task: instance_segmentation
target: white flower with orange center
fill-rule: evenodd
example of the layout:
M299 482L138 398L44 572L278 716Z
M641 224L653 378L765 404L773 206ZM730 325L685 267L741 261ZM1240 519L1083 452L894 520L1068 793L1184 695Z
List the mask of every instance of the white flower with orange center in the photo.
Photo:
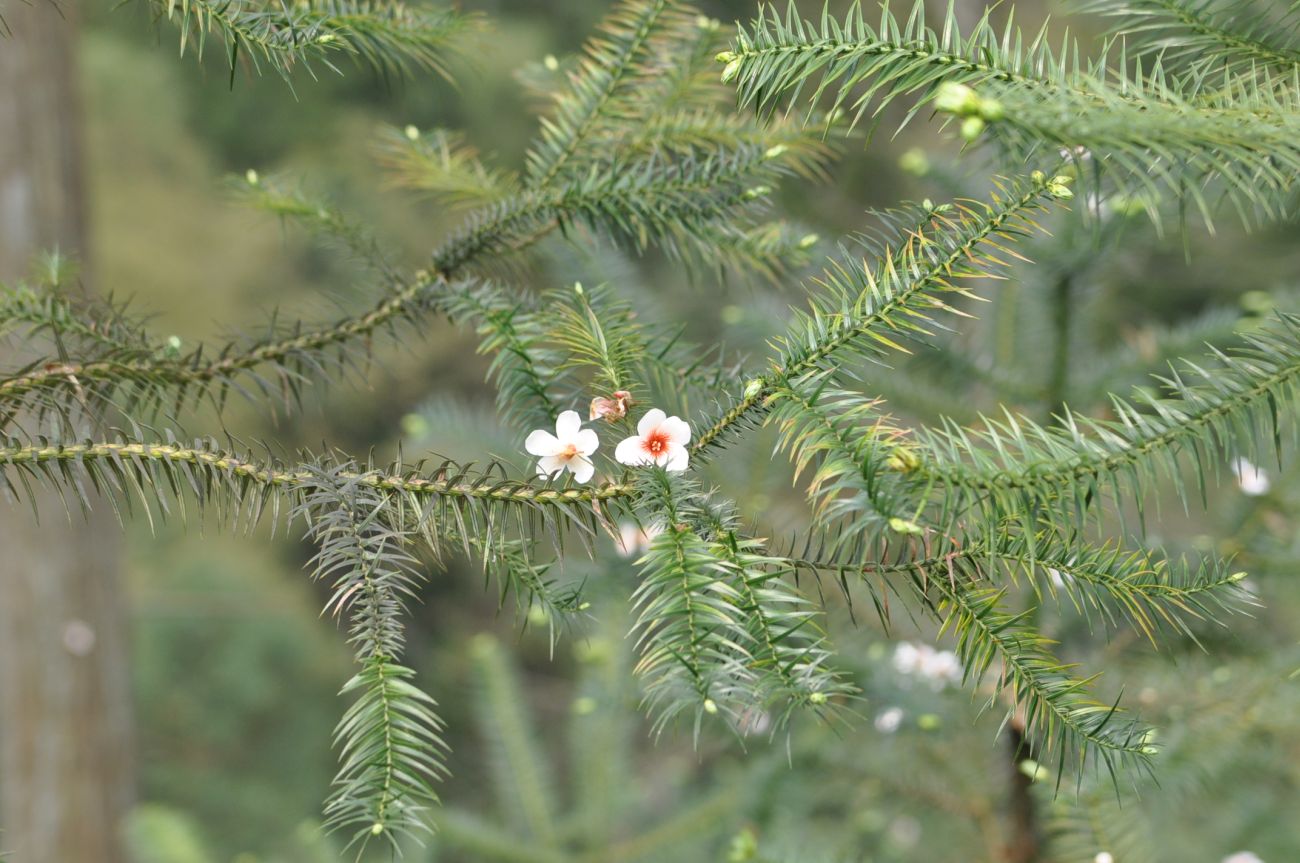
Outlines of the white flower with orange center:
M556 479L566 469L572 472L576 482L585 483L590 480L594 472L594 464L589 457L598 449L599 441L595 431L581 428L582 422L577 412L570 410L561 413L556 421L556 431L554 435L545 430L539 429L530 433L525 442L525 448L528 453L540 457L537 466L538 475Z
M664 411L656 408L649 411L642 417L637 426L637 435L627 438L618 444L615 453L616 461L631 466L659 465L669 471L683 471L687 469L689 456L686 447L692 437L689 425L678 417L667 417Z

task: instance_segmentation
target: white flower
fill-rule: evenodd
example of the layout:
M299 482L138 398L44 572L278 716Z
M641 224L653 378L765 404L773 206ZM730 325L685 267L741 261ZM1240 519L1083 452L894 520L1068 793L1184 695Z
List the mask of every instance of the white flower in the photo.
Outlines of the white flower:
M1114 858L1112 854L1106 851L1101 851L1096 854L1092 863L1114 863Z
M1257 855L1249 851L1240 851L1223 858L1222 863L1264 863L1264 861Z
M678 417L667 417L664 411L656 408L649 411L642 417L637 426L637 435L619 442L614 455L618 462L629 466L658 465L669 471L684 471L688 464L688 452L685 446L691 439L691 431L689 425Z
M1250 496L1258 496L1266 494L1271 489L1271 482L1267 474L1261 469L1244 458L1238 458L1233 463L1232 468L1243 493Z
M959 682L963 671L958 657L952 651L939 651L928 645L917 645L904 641L897 644L893 657L893 665L900 674L918 677L928 682L936 691L951 683Z
M561 413L557 419L555 435L541 429L531 432L524 443L527 453L540 457L537 467L538 475L556 479L566 468L573 473L576 482L584 483L591 479L595 467L589 456L598 448L599 442L595 431L581 428L582 421L576 411L569 410Z
M900 707L890 707L883 711L875 718L874 723L875 728L879 731L887 734L896 732L900 726L905 713Z

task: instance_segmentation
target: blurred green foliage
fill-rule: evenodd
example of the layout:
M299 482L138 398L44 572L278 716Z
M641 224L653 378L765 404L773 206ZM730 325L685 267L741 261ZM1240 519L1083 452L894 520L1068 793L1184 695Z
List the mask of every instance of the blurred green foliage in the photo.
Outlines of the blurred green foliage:
M544 621L526 622L498 609L479 572L454 565L431 584L411 630L412 657L441 700L456 739L443 836L408 860L591 860L874 861L996 859L1007 776L990 718L953 689L936 690L894 669L895 643L862 608L855 629L845 607L832 627L866 697L854 729L798 728L790 739L691 742L685 733L650 741L623 674L603 673L626 658L620 635L565 636L552 662ZM513 75L526 63L572 51L607 7L597 0L542 3L474 2L495 21L452 90L420 78L386 79L363 72L294 82L240 75L231 87L221 58L177 64L171 39L156 39L138 4L89 6L82 56L95 234L91 262L97 284L159 313L158 326L187 341L214 335L215 322L256 325L274 305L324 311L358 291L350 264L312 240L229 204L218 191L224 172L291 170L395 241L402 258L417 263L449 220L420 201L384 193L369 152L378 123L461 128L478 148L517 165L535 124ZM127 830L139 863L323 863L343 858L314 825L334 761L327 745L347 656L335 621L317 617L322 597L301 571L308 551L253 538L197 538L163 525L161 541L136 542L131 554L141 804ZM1247 497L1226 477L1203 514L1168 509L1163 541L1192 548L1226 535L1219 552L1238 553L1262 600L1255 623L1234 633L1200 632L1216 660L1188 646L1172 665L1124 639L1097 644L1076 615L1048 622L1070 657L1094 666L1125 663L1142 706L1172 732L1165 790L1125 799L1135 836L1101 837L1061 858L1089 863L1108 840L1153 849L1151 859L1214 861L1247 847L1271 863L1300 859L1293 813L1300 804L1300 698L1280 684L1300 642L1300 499L1294 474L1266 465L1271 488ZM1034 247L1038 279L1009 286L964 343L1033 376L1051 347L1052 331L1032 300L1050 289L1051 273L1070 272L1079 288L1074 368L1085 378L1093 351L1125 345L1141 361L1154 329L1223 306L1229 331L1260 302L1257 292L1294 288L1300 249L1293 224L1245 236L1227 227L1208 245L1200 227L1166 238L1133 219L1121 245L1084 236ZM440 324L417 352L383 354L362 390L340 386L324 411L286 420L244 411L233 430L289 447L324 439L357 449L403 445L418 452L434 428L442 454L517 453L497 425L472 340ZM888 114L868 148L852 142L830 185L808 185L786 194L789 211L823 238L858 229L867 206L972 188L951 147L916 126L891 139ZM558 285L595 269L668 298L695 339L756 353L793 296L779 288L727 283L709 292L662 260L570 249L553 253L541 277ZM889 393L903 411L924 417L1009 403L1049 410L1041 399L945 364L942 353L911 360L908 371L933 371L933 387ZM760 435L720 457L713 475L730 495L794 510L788 470L766 457L772 436ZM712 818L663 852L626 845L703 800ZM1091 787L1053 799L1051 780L1038 788L1042 808L1061 822L1115 801ZM608 546L593 565L566 578L631 582L633 570ZM751 15L750 2L707 5L723 22ZM434 392L468 395L478 408L452 408ZM473 768L509 758L508 772ZM589 855L546 857L547 846Z

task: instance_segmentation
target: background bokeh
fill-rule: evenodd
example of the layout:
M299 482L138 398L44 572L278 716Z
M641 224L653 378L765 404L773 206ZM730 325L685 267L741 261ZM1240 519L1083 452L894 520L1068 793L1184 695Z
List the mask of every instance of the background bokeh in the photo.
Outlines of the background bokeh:
M998 859L1010 765L998 735L999 712L946 680L943 657L898 644L946 646L901 613L887 632L868 607L849 608L828 585L832 633L866 699L850 728L803 727L769 741L761 726L743 743L677 728L655 739L637 713L622 610L636 570L608 541L593 562L573 562L560 577L585 583L595 606L593 624L550 645L546 620L521 621L471 565L455 562L433 576L411 624L411 660L445 711L453 753L441 837L409 852L412 861L591 860L956 861ZM365 302L372 288L343 255L289 227L235 205L222 188L226 174L286 172L364 221L403 260L415 266L455 221L410 194L387 192L371 157L379 125L459 128L489 158L518 166L535 129L535 113L514 76L524 64L575 51L608 7L604 0L465 2L491 20L469 60L455 65L456 87L421 75L387 80L361 68L293 80L238 74L232 88L221 56L177 59L175 34L135 4L87 3L81 45L96 285L153 314L153 329L189 344L236 330L256 331L274 310L315 319ZM132 526L128 555L140 801L127 829L141 863L313 863L349 859L316 825L335 761L329 743L350 661L337 625L319 614L325 589L305 578L308 549L291 538L239 537L169 523ZM1071 658L1086 659L1162 727L1169 747L1162 787L1123 788L1119 814L1114 793L1043 783L1037 800L1054 829L1086 817L1140 833L1154 860L1215 861L1248 848L1270 863L1300 860L1300 715L1288 673L1299 666L1300 604L1295 528L1300 499L1286 472L1267 464L1268 490L1245 495L1230 471L1188 515L1172 496L1150 523L1150 542L1239 553L1262 603L1250 616L1159 653L1135 639L1092 637L1078 614L1044 622ZM1068 219L1030 254L1045 263L1004 288L957 344L1032 381L1053 338L1040 303L1057 273L1070 272L1077 287L1072 370L1092 382L1103 352L1118 347L1131 362L1106 382L1128 387L1156 330L1221 307L1225 336L1295 287L1300 236L1290 224L1247 236L1227 216L1213 236L1200 225L1158 233L1139 217L1102 236ZM272 439L283 449L327 443L347 449L482 458L485 452L516 460L525 430L499 426L473 336L436 322L395 350L380 348L362 380L334 386L291 417L240 404L225 423L245 440ZM749 351L757 358L799 298L798 273L773 284L688 271L652 255L639 259L557 243L530 277L537 287L615 280L640 296L648 313L688 322L693 339ZM896 135L887 115L872 136L847 141L827 183L789 185L780 198L789 218L829 241L868 225L867 209L923 197L983 194L986 160L959 152L952 136L921 120ZM940 354L916 357L905 387L877 368L867 381L910 416L970 415L1007 397L994 374L948 366ZM711 479L782 526L797 526L800 497L762 436L720 460ZM593 856L551 857L536 837L559 833L606 849ZM1074 848L1079 830L1056 845L1059 860L1093 860L1108 847L1103 836ZM750 16L752 2L703 2L703 12L726 22ZM1058 9L1033 0L1017 3L1017 20L1030 27ZM1105 410L1104 400L1081 388L1079 408ZM1042 415L1051 408L1023 396L1019 406Z

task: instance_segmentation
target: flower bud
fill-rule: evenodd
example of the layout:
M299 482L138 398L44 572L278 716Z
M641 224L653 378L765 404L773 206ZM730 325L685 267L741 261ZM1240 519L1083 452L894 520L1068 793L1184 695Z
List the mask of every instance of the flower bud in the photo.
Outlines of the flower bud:
M760 379L752 379L745 384L743 394L745 399L752 399L758 396L764 388L764 382Z
M559 61L553 54L548 54L544 57L543 62L544 68L553 73L559 69Z
M259 185L260 179L257 171L251 168L246 171L245 178L247 182L250 186L255 186Z
M886 461L886 467L899 472L906 473L915 470L920 464L920 459L910 448L900 446L894 449Z
M370 829L371 835L377 836L383 833L385 828L384 824L381 822L375 822Z
M739 74L741 63L740 59L738 58L730 61L726 66L723 71L721 78L722 83L730 83Z
M769 160L778 158L787 152L789 148L784 144L778 144L769 148L764 154L764 158Z
M994 122L1002 119L1005 115L1005 110L1002 104L995 99L987 98L980 100L978 111L980 117L989 122Z
M972 114L979 109L980 101L975 91L966 85L954 82L944 82L937 90L933 99L936 110L943 112L964 115Z
M404 132L408 140L413 141L417 141L420 136L420 130L414 125L406 125Z
M715 715L718 711L718 707L712 699L706 698L703 703L703 710L710 715Z
M815 245L819 240L819 234L811 233L803 236L798 243L798 249L805 250Z
M734 52L728 51L724 51L715 55L715 60L720 63L728 64L736 60L737 56Z
M961 124L960 132L963 139L969 142L973 141L981 135L987 123L979 116L969 116Z
M758 185L746 190L742 196L747 200L753 200L767 195L771 193L771 187L764 185Z
M822 705L826 703L827 697L824 692L814 692L809 695L809 702L814 705Z
M912 521L898 517L891 517L888 522L890 529L898 533L909 535L919 535L923 533L923 529Z
M899 159L899 167L907 173L920 177L927 175L931 167L928 157L924 151L919 148L912 148L905 152Z

